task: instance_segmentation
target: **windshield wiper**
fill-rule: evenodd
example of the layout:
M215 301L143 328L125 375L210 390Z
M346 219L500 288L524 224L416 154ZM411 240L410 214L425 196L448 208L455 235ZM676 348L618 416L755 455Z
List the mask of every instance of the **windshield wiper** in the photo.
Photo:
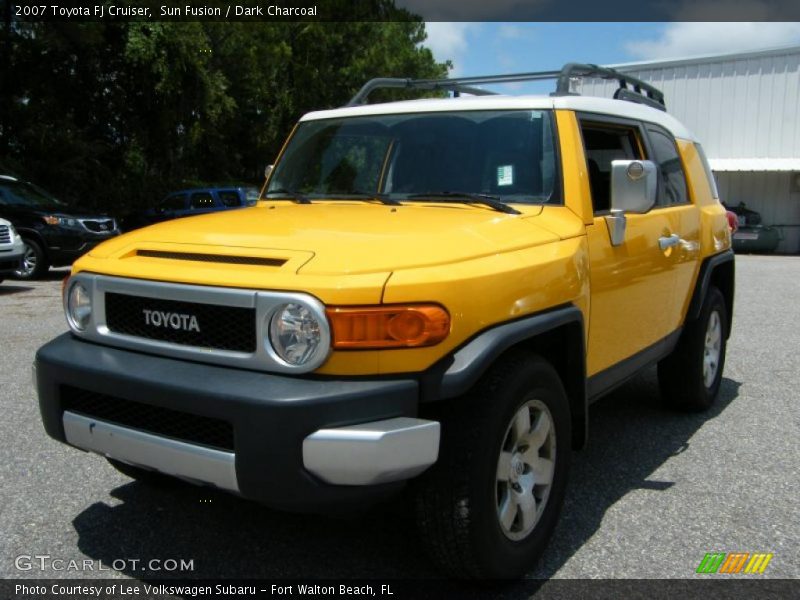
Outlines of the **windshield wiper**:
M337 199L353 199L376 200L388 205L402 205L399 201L391 198L388 194L376 192L366 192L355 190L357 191L328 194L325 195L326 198Z
M407 196L408 199L442 199L457 202L463 202L465 201L484 205L501 212L508 214L521 214L521 212L499 200L499 196L494 195L451 191L444 191L442 192L414 193Z
M287 196L291 197L296 203L303 204L310 204L311 202L305 195L297 191L285 189L286 188L280 188L267 191L265 195L276 194Z

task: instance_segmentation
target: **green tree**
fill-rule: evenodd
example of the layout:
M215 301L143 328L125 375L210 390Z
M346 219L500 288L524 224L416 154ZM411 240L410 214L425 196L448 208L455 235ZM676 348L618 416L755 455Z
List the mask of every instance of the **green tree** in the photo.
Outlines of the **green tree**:
M443 77L449 66L435 61L429 50L419 45L425 40L424 24L383 0L373 2L389 18L404 17L405 21L333 23L309 22L287 23L174 22L6 23L2 48L8 49L2 83L3 117L0 121L0 171L17 173L44 186L60 197L117 213L153 202L168 190L202 183L243 182L260 183L264 165L273 160L296 120L306 111L343 105L369 78L381 76Z

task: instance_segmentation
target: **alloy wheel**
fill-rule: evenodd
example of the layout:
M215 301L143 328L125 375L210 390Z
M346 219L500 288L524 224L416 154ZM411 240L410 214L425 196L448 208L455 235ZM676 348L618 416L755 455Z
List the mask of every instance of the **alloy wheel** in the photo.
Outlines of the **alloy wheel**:
M713 384L717 374L720 359L722 336L722 328L720 316L718 311L715 310L710 313L705 337L703 359L703 377L706 388L710 388Z
M22 277L30 277L35 272L38 261L37 254L31 245L26 242L24 244L24 251L21 268L16 270L15 275Z
M556 436L552 417L548 408L542 401L533 399L523 404L515 414L508 426L499 454L496 476L496 503L498 520L504 535L515 542L524 539L533 531L546 506L553 480L556 456Z

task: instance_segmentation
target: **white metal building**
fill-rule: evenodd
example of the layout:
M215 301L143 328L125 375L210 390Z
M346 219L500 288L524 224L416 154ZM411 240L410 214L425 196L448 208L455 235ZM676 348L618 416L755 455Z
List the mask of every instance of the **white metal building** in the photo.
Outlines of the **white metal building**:
M800 253L800 45L746 53L708 56L672 60L619 64L611 66L650 83L664 92L667 109L697 135L701 141L717 178L721 199L730 207L742 202L762 215L763 224L778 226L784 237L777 252ZM598 80L575 81L575 90L588 95L612 96L617 82Z

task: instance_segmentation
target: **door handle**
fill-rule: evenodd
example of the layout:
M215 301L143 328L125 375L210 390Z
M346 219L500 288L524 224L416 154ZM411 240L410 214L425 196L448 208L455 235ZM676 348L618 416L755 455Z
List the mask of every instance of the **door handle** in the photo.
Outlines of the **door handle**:
M669 248L679 245L682 240L678 234L673 234L669 236L663 236L659 238L659 247L663 252Z

